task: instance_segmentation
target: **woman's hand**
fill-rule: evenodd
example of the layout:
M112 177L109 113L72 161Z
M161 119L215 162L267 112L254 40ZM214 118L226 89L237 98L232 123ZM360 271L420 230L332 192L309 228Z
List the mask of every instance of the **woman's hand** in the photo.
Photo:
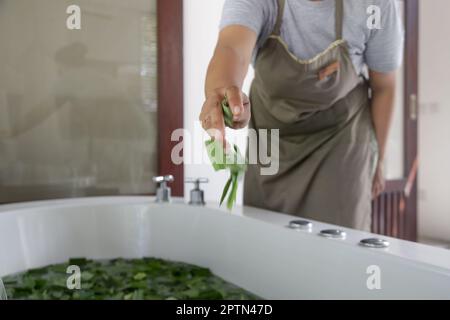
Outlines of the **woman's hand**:
M216 140L225 142L225 126L221 104L221 103L226 95L233 114L233 129L242 129L248 125L250 118L250 102L248 97L237 87L233 86L226 89L220 89L215 91L208 95L204 104L199 118L202 124L203 129L207 131L210 136Z
M383 161L379 161L376 170L375 175L373 180L372 193L372 198L375 199L380 196L380 195L385 189L384 167L384 163Z

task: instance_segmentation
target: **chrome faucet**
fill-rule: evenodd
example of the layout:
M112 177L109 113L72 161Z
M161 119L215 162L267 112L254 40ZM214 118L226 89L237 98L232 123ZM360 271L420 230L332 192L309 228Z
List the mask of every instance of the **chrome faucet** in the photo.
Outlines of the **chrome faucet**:
M153 181L159 184L159 185L156 191L156 202L162 203L163 202L170 202L171 200L171 189L167 184L174 181L174 177L171 175L167 175L165 176L158 176L153 178Z
M189 205L205 205L204 196L204 191L200 189L200 184L203 183L207 183L210 181L206 178L199 178L195 179L191 178L189 178L184 181L187 183L193 183L195 188L190 191L190 198Z

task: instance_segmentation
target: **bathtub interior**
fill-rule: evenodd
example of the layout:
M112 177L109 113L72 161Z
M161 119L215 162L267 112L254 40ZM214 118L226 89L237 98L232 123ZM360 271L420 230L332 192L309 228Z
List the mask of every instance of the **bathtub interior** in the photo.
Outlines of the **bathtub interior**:
M446 250L428 247L391 239L391 248L380 250L363 248L357 245L357 238L374 236L348 229L349 236L345 241L327 239L317 236L317 230L333 227L315 222L316 228L310 233L291 230L285 227L292 217L248 208L238 210L233 214L211 207L193 207L181 203L157 204L147 198L125 199L102 199L58 201L51 205L45 204L4 208L0 214L0 276L65 261L72 257L83 257L98 259L154 257L189 263L208 268L217 275L263 298L282 299L299 299L334 298L339 299L450 298L450 262L450 255ZM372 265L378 266L382 273L382 290L369 290L367 286L367 268Z

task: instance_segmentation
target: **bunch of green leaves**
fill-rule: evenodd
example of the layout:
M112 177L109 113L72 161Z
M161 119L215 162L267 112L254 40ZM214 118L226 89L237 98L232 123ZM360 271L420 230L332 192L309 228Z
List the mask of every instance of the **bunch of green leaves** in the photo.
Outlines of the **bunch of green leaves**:
M233 115L227 98L225 95L225 98L221 101L221 105L223 114L224 120L225 125L231 128L233 127Z
M246 162L236 145L232 146L231 150L225 151L222 142L212 139L205 142L207 153L215 171L225 170L229 169L230 176L224 187L220 201L221 206L227 196L227 208L231 211L236 201L239 178L242 176L246 169ZM227 99L226 97L221 103L225 124L229 127L233 127L233 115Z
M202 299L226 300L243 299L256 299L257 297L238 287L225 281L211 273L208 269L178 262L173 262L152 258L126 260L120 259L96 261L80 258L72 259L67 263L32 270L3 278L9 298L14 299L58 300L155 300ZM81 272L81 290L68 289L66 283L69 276L66 272L68 265L79 265Z

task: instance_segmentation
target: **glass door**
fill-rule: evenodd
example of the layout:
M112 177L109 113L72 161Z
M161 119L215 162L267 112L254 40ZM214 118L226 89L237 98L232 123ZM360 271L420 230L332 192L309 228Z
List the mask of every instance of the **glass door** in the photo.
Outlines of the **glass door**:
M152 177L158 174L158 159L157 16L157 0L75 0L80 12L70 7L75 1L47 0L1 0L0 8L0 203L46 199L103 195L144 194L155 192Z

